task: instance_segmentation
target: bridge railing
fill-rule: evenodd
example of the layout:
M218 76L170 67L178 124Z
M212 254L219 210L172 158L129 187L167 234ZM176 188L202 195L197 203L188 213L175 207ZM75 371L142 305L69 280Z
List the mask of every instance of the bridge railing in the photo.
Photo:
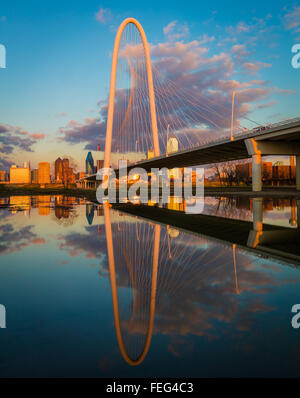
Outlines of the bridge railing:
M245 132L245 130L240 131L236 134L242 134L238 136L240 136L243 134L247 135L250 134L257 132L257 133L264 132L267 130L281 126L289 124L300 121L300 117L294 117L296 118L291 118L285 119L279 122L269 124L256 127Z
M236 138L245 138L250 135L254 133L261 134L271 129L282 126L297 122L300 122L300 117L294 117L296 118L291 118L285 119L279 122L269 124L256 127L252 129L246 129L244 128L239 130L233 137ZM230 136L228 134L228 137L219 137L215 139L210 141L208 144L216 144L224 142L230 140ZM147 158L143 159L141 159L138 161L130 163L127 165L137 164L144 161L145 160L147 160ZM183 151L186 150L193 149L191 148L184 148Z

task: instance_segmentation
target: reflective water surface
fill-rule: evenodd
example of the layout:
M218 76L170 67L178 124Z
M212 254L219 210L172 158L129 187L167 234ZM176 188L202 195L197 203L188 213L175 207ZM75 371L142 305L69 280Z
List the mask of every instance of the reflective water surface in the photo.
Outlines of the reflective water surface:
M228 199L205 198L204 214L198 216L188 215L173 202L169 207L183 212L169 216L166 209L149 208L124 212L76 198L59 196L13 197L0 199L0 303L6 306L7 329L0 329L0 377L138 377L171 376L175 377L250 376L299 376L300 354L300 329L294 329L291 324L293 304L300 303L299 240L297 214L298 202L294 200L258 200L243 198Z

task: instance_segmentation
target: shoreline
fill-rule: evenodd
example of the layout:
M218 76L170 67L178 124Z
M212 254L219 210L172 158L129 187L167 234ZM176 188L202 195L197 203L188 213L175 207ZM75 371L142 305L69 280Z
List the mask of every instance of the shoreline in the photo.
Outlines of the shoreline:
M261 192L254 192L247 188L225 187L215 188L217 187L208 187L204 189L204 196L207 197L211 196L218 197L258 197L272 197L288 199L300 199L300 191L298 191L294 188L275 188L265 187ZM59 195L83 197L92 200L96 200L96 190L91 189L87 190L76 188L47 188L13 187L0 187L0 197L14 196L55 195Z

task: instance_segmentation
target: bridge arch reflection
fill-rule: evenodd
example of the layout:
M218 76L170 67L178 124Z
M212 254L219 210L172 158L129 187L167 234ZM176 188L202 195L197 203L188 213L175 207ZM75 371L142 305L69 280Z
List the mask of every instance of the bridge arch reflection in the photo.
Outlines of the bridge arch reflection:
M159 255L160 225L155 225L154 238L152 271L151 282L151 293L149 309L149 321L148 321L146 337L144 345L140 353L134 358L131 357L126 348L121 328L118 295L117 291L116 274L115 260L113 238L111 223L109 206L105 203L104 208L105 226L108 256L111 287L115 325L118 344L123 357L127 363L134 366L140 364L145 358L148 352L151 342L152 337L155 313L156 296L157 286L157 279ZM133 303L133 314L135 314L137 310L136 288L133 274L130 272L130 276L132 280L134 298ZM131 264L127 264L129 269L131 272Z
M238 281L238 271L239 251L235 245L228 246L222 245L218 241L219 249L215 249L213 243L203 237L195 235L190 235L180 229L146 221L139 217L115 211L105 204L104 209L104 214L109 271L116 336L121 355L128 364L134 366L141 364L144 360L149 350L154 329L155 313L159 322L163 322L161 316L168 316L168 307L171 301L183 292L190 288L195 290L197 306L202 306L200 296L211 295L218 283L218 273L225 269L227 273L224 282L229 293L236 297L243 290ZM176 317L177 308L173 307L171 317ZM207 288L207 281L213 285Z

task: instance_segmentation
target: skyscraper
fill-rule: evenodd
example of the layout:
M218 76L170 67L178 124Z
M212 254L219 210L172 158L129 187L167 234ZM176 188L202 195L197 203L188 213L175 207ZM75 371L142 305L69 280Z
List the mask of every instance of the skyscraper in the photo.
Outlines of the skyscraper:
M55 181L58 182L62 183L63 181L63 166L62 159L59 157L55 162Z
M58 158L55 162L55 180L56 182L66 184L75 182L75 175L73 172L73 168L71 168L69 163L69 159L65 158L64 159Z
M91 152L88 152L88 154L86 158L86 174L89 175L94 174L95 170L94 164L94 160Z
M38 164L38 183L41 184L49 184L50 182L50 163L46 162L42 162Z
M31 181L34 185L34 183L38 183L38 169L34 169L32 170L31 171Z

